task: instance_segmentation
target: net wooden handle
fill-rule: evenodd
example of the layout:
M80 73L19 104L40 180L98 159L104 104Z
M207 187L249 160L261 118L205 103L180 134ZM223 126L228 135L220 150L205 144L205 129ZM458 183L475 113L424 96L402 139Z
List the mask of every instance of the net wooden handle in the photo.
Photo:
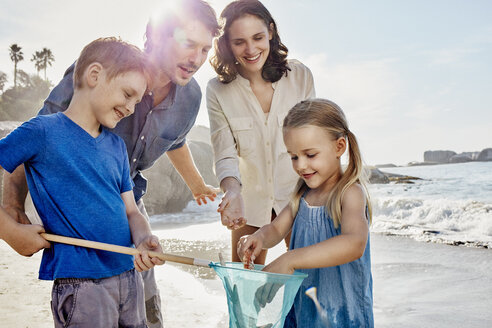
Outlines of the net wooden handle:
M45 233L39 234L44 238L49 241L84 247L130 255L136 255L140 254L140 251L134 248L86 240L77 238L68 237ZM208 265L211 261L176 255L163 253L159 252L149 251L149 256L158 258L164 261L167 261L185 264L208 267Z

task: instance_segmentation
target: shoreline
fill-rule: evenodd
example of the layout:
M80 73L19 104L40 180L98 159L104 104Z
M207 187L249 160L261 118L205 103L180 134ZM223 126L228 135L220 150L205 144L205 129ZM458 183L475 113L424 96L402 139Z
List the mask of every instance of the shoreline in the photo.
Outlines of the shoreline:
M371 233L372 270L374 283L374 311L376 327L465 327L489 327L492 323L492 299L488 296L492 295L492 251L485 249L420 242L405 237L391 236ZM211 269L168 263L156 269L156 278L161 294L165 325L169 327L227 327L228 317L225 292L220 281ZM51 281L39 281L37 275L41 252L30 258L19 256L3 240L0 245L3 256L0 262L0 307L1 327L53 327L50 305ZM155 230L155 234L163 241L164 251L189 256L218 260L218 251L223 252L225 258L230 257L230 247L227 243L229 232L217 223L209 223L175 229ZM283 248L278 246L269 251L267 263L283 252ZM216 231L211 234L207 231Z

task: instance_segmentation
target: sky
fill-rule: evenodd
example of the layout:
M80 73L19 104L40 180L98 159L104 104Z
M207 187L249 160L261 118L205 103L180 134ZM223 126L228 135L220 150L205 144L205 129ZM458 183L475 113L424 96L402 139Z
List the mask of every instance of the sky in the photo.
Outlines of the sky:
M264 0L264 4L276 20L282 41L289 49L289 58L298 59L310 68L314 76L317 97L329 99L340 105L346 114L350 128L358 138L365 163L371 165L391 163L403 166L412 161L423 161L423 153L427 150L477 151L492 147L492 18L492 0L414 0L410 1L390 0L357 1L311 0ZM118 36L143 48L143 36L148 18L162 8L166 0L131 1L127 0L83 1L53 0L0 0L0 71L4 72L13 84L13 65L7 49L15 42L22 47L25 59L18 64L19 68L31 74L35 73L34 63L30 61L33 53L46 47L52 50L56 60L47 71L47 77L55 84L62 78L64 70L75 60L83 47L92 40L104 36ZM195 76L204 93L207 81L216 75L207 61ZM204 96L196 124L209 126ZM211 0L211 4L219 14L229 1Z

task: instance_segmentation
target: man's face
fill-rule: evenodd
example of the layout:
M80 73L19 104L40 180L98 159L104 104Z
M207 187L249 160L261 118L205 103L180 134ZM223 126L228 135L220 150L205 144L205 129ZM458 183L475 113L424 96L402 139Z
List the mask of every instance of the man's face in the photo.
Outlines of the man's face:
M203 23L195 19L187 19L181 26L175 29L173 35L161 38L154 47L151 55L151 59L156 67L160 67L161 73L165 74L173 83L183 86L189 82L196 71L200 68L207 58L208 53L212 46L213 35L206 27Z

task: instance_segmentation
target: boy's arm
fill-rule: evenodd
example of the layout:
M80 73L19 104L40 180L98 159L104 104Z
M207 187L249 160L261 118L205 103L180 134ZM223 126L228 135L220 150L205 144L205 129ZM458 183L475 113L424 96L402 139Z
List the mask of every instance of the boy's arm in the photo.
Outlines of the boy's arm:
M166 153L172 164L181 176L192 193L195 199L199 205L207 203L206 197L213 201L220 190L209 185L206 185L203 179L195 165L188 145L185 142L182 147L167 151Z
M27 181L25 175L24 165L20 165L10 174L6 171L4 172L3 179L3 200L2 204L5 211L18 222L24 224L31 224L25 212L25 206L24 206L28 191Z
M148 255L148 251L162 252L162 248L157 237L152 235L149 223L148 222L138 209L134 199L133 191L122 192L121 195L126 208L126 212L128 219L133 243L134 243L137 249L141 251L141 254L135 256L135 268L139 271L145 271L150 269L156 265L161 265L165 262L157 258L153 258Z

